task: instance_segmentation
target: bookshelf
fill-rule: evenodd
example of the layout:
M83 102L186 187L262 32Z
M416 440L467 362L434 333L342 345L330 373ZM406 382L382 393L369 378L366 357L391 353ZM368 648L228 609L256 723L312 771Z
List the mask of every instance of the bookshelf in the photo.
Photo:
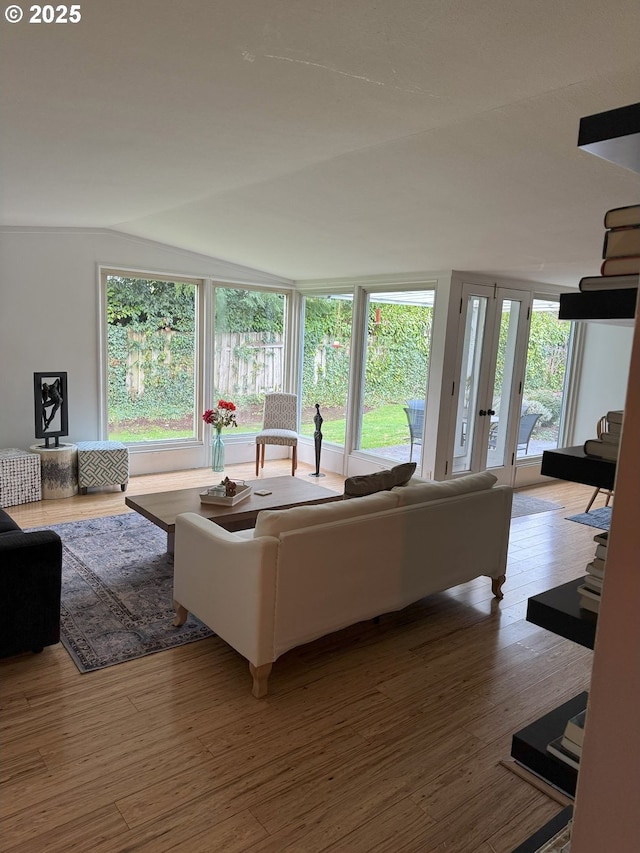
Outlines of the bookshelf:
M595 486L615 480L616 501L607 561L607 598L596 619L593 628L594 657L589 698L589 716L577 785L571 844L575 852L640 849L640 824L636 803L640 793L637 772L640 738L637 721L640 710L640 620L636 617L640 596L640 574L628 569L637 565L640 554L640 538L637 515L640 504L640 484L636 473L640 467L640 446L634 439L640 428L640 326L635 319L637 291L631 301L618 291L563 294L560 315L563 319L634 324L634 338L625 406L624 433L617 465L596 466L577 448L565 448L552 452L543 465L543 474ZM578 146L610 161L640 174L640 103L581 119ZM576 634L586 628L578 623L564 597L570 590L559 587L530 599L527 619L581 643L585 636ZM513 853L536 853L545 833L543 828ZM559 726L566 724L567 709L562 707L554 712L560 714ZM556 823L569 819L559 814ZM569 702L580 703L579 696ZM585 615L578 609L583 624ZM544 724L539 720L534 727Z

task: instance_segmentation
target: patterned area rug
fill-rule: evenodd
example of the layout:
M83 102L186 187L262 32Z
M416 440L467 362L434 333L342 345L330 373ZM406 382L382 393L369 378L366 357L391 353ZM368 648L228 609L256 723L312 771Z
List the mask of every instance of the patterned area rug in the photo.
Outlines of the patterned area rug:
M173 582L173 564L166 552L166 534L141 516L132 513L122 515L49 526L60 535L63 543L63 563L61 625L61 640L81 673L88 672L195 641L212 635L212 631L191 614L184 626L175 629L171 624L174 617L172 592Z
M587 513L583 513L569 517L565 520L570 520L575 522L605 530L609 530L611 519L611 507L601 507Z
M562 505L553 502L514 492L511 517L515 518L544 512L562 509Z

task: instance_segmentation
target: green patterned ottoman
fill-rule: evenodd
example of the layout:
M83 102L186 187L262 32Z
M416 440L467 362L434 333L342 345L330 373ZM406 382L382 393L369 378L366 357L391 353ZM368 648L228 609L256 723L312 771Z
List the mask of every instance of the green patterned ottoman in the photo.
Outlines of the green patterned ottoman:
M129 477L129 451L125 444L115 441L82 441L76 443L78 450L78 483L81 494L86 494L88 487L120 484L121 491L125 491Z

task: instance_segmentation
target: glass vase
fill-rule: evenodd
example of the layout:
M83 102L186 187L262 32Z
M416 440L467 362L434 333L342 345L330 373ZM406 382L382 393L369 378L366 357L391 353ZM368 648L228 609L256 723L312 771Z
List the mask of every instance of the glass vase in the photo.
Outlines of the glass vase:
M211 467L213 472L222 472L224 469L224 462L225 452L224 443L221 436L221 430L216 430L211 439Z

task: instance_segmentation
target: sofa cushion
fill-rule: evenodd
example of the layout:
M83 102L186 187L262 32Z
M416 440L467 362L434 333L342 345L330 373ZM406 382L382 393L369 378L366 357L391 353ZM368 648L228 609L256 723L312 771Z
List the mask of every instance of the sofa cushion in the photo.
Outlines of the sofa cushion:
M369 495L359 501L336 501L332 503L300 506L282 510L263 510L258 513L253 537L266 536L273 536L277 537L284 532L360 516L371 513L393 508L398 505L398 497L390 492Z
M491 488L497 481L497 477L489 472L485 471L479 473L471 474L447 481L432 481L416 483L412 482L402 487L397 487L392 490L398 494L399 505L403 506L432 501Z
M394 487L406 485L417 468L415 462L399 464L390 470L385 469L368 475L361 475L347 478L344 485L344 497L348 498L365 496L386 490L390 490Z

